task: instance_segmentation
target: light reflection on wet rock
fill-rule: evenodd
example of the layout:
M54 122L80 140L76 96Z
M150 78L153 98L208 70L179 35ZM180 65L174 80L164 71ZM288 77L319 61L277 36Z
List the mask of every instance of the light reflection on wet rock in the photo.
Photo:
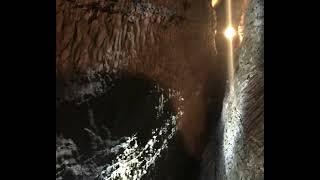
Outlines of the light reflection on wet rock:
M167 151L168 145L177 132L177 121L182 117L183 112L177 108L178 112L174 112L167 108L173 99L183 100L179 92L171 89L165 90L156 84L146 93L159 98L155 99L154 107L149 107L155 110L153 117L160 126L152 129L142 128L138 131L133 128L133 132L138 132L128 136L121 136L121 133L114 134L113 127L107 127L107 125L98 125L97 116L92 109L94 105L86 106L88 109L88 116L89 126L82 128L82 132L86 134L88 138L86 143L90 150L84 151L70 138L65 138L61 135L57 137L57 147L56 151L57 161L56 173L57 179L79 179L84 178L111 179L133 179L137 180L145 176L152 175L152 169L155 165L156 161ZM117 91L118 85L124 82L121 81L112 86L111 90L103 93L111 93L110 96L115 95L111 92ZM77 105L85 104L89 104L95 100L89 99L86 101L75 101ZM98 95L97 99L102 99ZM139 122L143 127L143 122ZM151 132L149 135L147 131Z

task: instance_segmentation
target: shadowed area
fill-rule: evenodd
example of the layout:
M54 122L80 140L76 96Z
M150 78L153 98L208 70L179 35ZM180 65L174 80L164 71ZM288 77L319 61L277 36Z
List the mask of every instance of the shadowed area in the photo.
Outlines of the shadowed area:
M62 164L59 168L68 168L59 178L65 179L100 178L95 173L99 174L99 172L87 172L84 174L75 167L78 165L84 169L88 167L88 162L97 169L103 170L108 164L112 164L118 155L127 149L116 144L126 143L125 137L137 136L137 146L142 147L149 143L150 139L155 135L153 131L159 128L163 128L167 122L166 120L178 113L173 107L172 101L169 96L174 96L174 92L168 91L164 89L159 89L160 86L155 82L147 79L142 75L138 76L133 76L127 73L121 73L114 76L107 76L103 82L106 91L97 96L86 95L85 99L63 100L58 103L56 110L56 130L58 141L57 148L57 162ZM161 141L166 135L153 147L154 150L161 149L163 142L167 143L167 147L158 158L153 161L157 165L150 169L145 169L149 172L141 178L144 179L156 179L160 180L173 178L182 180L186 178L195 179L199 174L198 161L188 154L184 147L181 131L177 131L173 138L166 141ZM149 155L146 154L137 159L143 163L149 163L143 159ZM119 147L118 153L112 153L112 149ZM173 126L163 129L170 132L170 128L177 128ZM161 115L157 108L161 108ZM85 79L81 82L85 84ZM190 171L185 172L186 168ZM97 158L94 160L89 160L93 158Z
M254 150L258 156L250 159L259 169L262 161L254 161L260 158L263 147L263 109L259 104L263 104L263 63L255 64L262 59L263 49L260 31L256 32L261 26L261 18L257 9L252 4L258 1L238 0L232 1L232 22L236 30L241 26L244 31L242 35L237 34L234 38L235 92L228 92L227 42L223 34L226 24L225 0L216 1L213 9L212 1L206 0L74 0L56 0L56 126L56 179L93 179L97 180L106 179L110 180L123 179L190 180L229 179L246 178L255 173L241 174L235 173L238 169L241 173L246 166L240 163L238 159L229 159L237 152L226 146L229 142L239 149L245 149L244 158ZM244 148L239 144L233 142L238 135L225 136L238 127L243 127L242 142L250 145ZM228 170L227 160L234 164L240 164L238 168L231 167L232 171ZM241 122L232 112L241 112L244 118ZM251 5L245 19L247 4ZM253 21L254 17L258 17L258 21Z

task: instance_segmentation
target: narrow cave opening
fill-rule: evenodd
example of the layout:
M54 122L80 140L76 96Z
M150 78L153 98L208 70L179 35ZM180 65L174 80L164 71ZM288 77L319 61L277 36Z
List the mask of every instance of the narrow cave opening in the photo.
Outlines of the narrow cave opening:
M164 99L168 99L167 94L155 90L156 82L152 81L144 76L128 74L122 74L120 78L111 77L111 81L101 80L108 83L102 85L110 89L98 95L85 95L86 100L80 103L77 101L69 101L59 102L56 108L56 134L64 138L73 140L77 147L81 158L77 160L80 164L101 151L105 147L99 148L99 143L93 141L100 141L99 138L113 142L119 140L122 144L122 137L131 137L136 133L138 140L138 145L143 146L148 143L153 134L153 130L162 127L167 119L176 114L178 110L173 107L173 103L169 100L163 106L163 113L159 120L156 107L159 107L159 99L164 95ZM196 65L200 67L193 71L204 70L209 71L209 76L208 80L204 82L206 88L203 98L204 105L206 115L204 135L198 140L206 144L211 141L210 136L217 133L216 126L220 116L226 83L227 71L227 51L226 40L223 35L223 31L226 25L225 10L225 1L221 1L215 8L217 21L216 34L215 39L217 51L217 55L213 57L208 55L209 59L215 66L211 69L202 68L207 65L207 61L192 61ZM155 165L148 173L140 178L147 180L151 179L160 180L193 180L200 179L200 161L198 157L202 154L197 154L197 159L188 153L185 146L182 136L178 130L175 135L168 143L168 147L166 151L161 157L156 160ZM98 174L107 166L111 165L116 156L111 154L106 157L99 157L99 162L96 161L97 167L101 165L102 169L90 174ZM57 81L57 93L63 94L64 88L69 86ZM63 178L65 179L81 179L79 174L78 178L74 174L73 178ZM209 161L214 161L216 158L211 155ZM206 11L200 7L201 13ZM195 54L199 51L195 51L189 54ZM204 47L203 52L208 51ZM119 151L125 151L124 147ZM212 155L216 152L211 151Z

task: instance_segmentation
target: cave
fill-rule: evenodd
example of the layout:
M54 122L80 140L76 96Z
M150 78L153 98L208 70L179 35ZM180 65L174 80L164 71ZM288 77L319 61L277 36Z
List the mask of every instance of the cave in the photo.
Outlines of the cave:
M85 103L76 100L70 101L60 102L56 109L56 133L67 139L72 139L77 147L78 153L82 155L81 159L87 159L99 149L96 144L92 144L94 141L87 130L88 129L103 139L111 138L116 139L127 136L137 135L137 141L140 146L145 145L152 135L152 129L159 128L166 122L164 120L177 113L172 106L172 102L169 100L163 104L163 114L159 117L155 108L158 104L160 98L167 99L169 94L162 91L157 90L157 84L141 76L122 73L115 78L111 76L105 77L105 85L112 88L98 96L85 96ZM166 153L166 158L160 158L156 161L159 165L152 171L157 171L161 172L160 174L154 173L150 175L153 179L166 179L169 177L176 179L186 179L195 176L196 171L188 171L189 173L184 172L185 169L192 169L196 160L187 154L184 149L181 138L178 133L175 138L171 141L168 149ZM108 156L105 161L101 160L104 164L108 162ZM170 165L174 171L166 169ZM147 175L144 179L150 179Z
M73 0L56 0L56 180L82 179L103 180L127 179L142 180L182 180L263 179L264 98L263 7L264 0L178 0L174 1L160 0ZM224 29L229 25L236 27L236 33L231 41L226 37ZM231 4L232 17L226 13L226 8ZM230 48L233 56L230 61ZM228 23L228 18L232 19L232 23Z

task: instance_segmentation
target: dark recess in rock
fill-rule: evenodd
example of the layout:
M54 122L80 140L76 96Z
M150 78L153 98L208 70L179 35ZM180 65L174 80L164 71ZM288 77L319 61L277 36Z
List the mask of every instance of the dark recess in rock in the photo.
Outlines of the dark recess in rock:
M103 171L112 165L117 156L110 148L127 141L123 138L137 134L139 146L143 147L152 137L152 130L163 126L165 119L184 112L177 125L178 129L173 138L168 141L168 148L163 154L141 179L146 180L186 180L247 179L260 179L263 175L263 139L264 135L263 118L264 69L263 30L263 0L233 0L233 20L235 26L239 25L241 12L240 7L244 1L250 4L247 14L243 41L239 46L236 42L235 59L237 84L235 88L237 96L244 95L246 99L242 116L243 134L237 144L239 156L234 161L235 167L230 175L224 173L226 169L222 149L225 127L220 121L223 116L223 101L229 98L229 93L225 92L227 76L227 51L226 40L223 36L223 31L226 25L225 1L223 0L213 9L209 0L61 0L56 0L56 7L56 146L56 179L103 179ZM163 104L164 113L159 116L157 109L162 95L169 100ZM184 98L183 102L179 102L180 97L169 98L170 90L175 90ZM138 160L146 164L145 157L139 156ZM123 154L126 150L122 147L116 151ZM155 144L155 148L160 148L161 144ZM136 145L131 142L128 147ZM240 163L241 158L247 159ZM249 83L244 87L244 81Z

